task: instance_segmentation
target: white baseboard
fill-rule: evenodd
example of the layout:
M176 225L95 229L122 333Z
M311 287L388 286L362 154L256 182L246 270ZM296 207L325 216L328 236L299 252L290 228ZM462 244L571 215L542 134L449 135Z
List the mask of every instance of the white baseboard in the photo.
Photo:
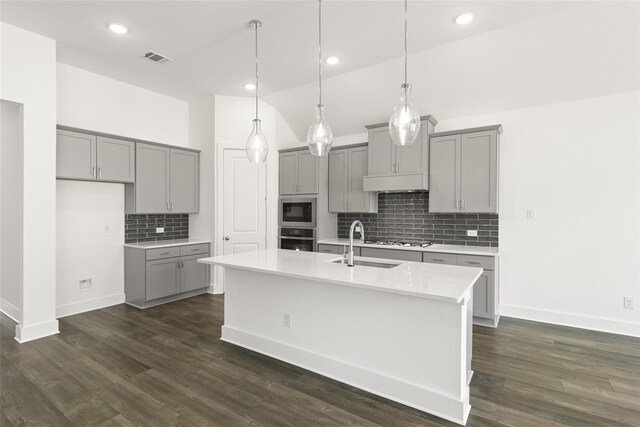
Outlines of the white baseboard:
M58 320L54 318L54 320L33 325L24 326L20 325L16 325L16 335L15 339L20 343L24 343L30 341L41 338L59 333L58 324Z
M20 311L20 309L14 305L5 300L0 299L0 311L9 317L16 322L19 323Z
M500 304L500 314L504 316L518 318L535 321L598 331L624 335L636 337L640 337L640 323L629 322L574 314L517 306Z
M208 293L213 294L222 294L224 293L222 287L222 286L216 284L212 284L208 287L207 291Z
M114 305L120 304L125 302L125 293L119 293L102 297L90 299L69 304L58 306L56 308L56 317L59 318L81 313L107 307Z
M223 326L221 340L252 350L283 361L389 399L437 416L462 425L465 424L471 407L467 401L463 401L416 384L373 371L336 359L282 342L227 326Z

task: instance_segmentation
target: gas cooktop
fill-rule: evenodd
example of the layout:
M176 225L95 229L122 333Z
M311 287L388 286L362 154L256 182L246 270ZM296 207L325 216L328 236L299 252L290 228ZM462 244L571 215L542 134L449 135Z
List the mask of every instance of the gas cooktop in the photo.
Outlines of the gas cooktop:
M365 240L365 244L379 245L384 246L390 246L413 247L427 247L433 244L428 241L416 242L394 241L379 241Z

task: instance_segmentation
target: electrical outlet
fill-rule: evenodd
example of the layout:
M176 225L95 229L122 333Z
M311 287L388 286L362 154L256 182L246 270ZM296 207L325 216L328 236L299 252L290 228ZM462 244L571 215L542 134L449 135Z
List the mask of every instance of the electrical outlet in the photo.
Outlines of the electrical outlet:
M286 313L284 313L283 318L283 326L287 328L290 328L291 326L291 318L290 314Z
M157 227L156 229L156 233L164 233L164 227Z
M624 308L627 309L633 309L634 307L634 301L632 297L624 297Z
M478 235L478 231L476 230L467 230L467 236L472 237L477 237Z
M526 211L527 219L534 220L532 219L536 219L537 214L536 209L527 209Z
M79 281L79 288L82 289L87 289L92 287L92 279L84 279Z

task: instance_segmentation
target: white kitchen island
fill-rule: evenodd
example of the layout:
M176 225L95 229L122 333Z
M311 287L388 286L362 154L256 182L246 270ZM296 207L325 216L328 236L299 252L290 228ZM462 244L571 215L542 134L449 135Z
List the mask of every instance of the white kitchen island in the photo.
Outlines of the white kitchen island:
M483 271L478 268L375 259L370 261L400 264L392 268L349 266L331 262L337 259L336 255L273 249L200 259L199 262L225 267L225 304L221 340L253 350L460 424L465 424L469 411L469 383L471 376L471 304L472 286Z

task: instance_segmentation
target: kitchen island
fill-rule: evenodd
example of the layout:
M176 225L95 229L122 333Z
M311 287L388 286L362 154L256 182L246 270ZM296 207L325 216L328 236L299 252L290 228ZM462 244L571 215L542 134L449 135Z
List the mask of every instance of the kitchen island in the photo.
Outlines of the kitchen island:
M482 272L480 268L361 258L356 260L383 264L373 266L357 265L352 267L336 262L336 255L273 249L200 259L199 262L225 267L225 308L221 339L301 367L463 425L469 413L469 382L471 378L471 305L472 287Z

